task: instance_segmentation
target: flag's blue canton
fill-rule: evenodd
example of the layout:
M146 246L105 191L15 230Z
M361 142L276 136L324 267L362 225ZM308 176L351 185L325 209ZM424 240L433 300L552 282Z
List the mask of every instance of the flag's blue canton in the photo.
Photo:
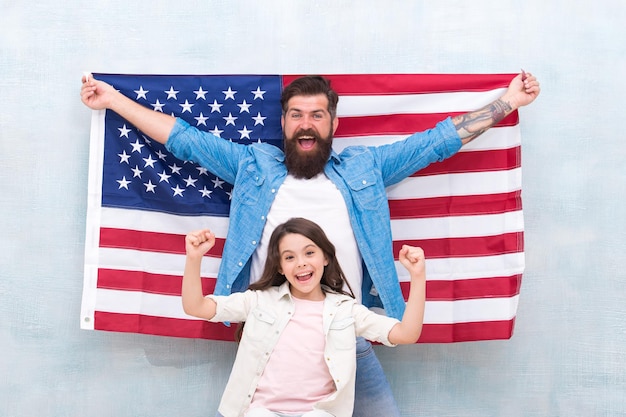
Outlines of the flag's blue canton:
M94 74L95 78L108 82L125 95L149 108L179 117L202 130L209 131L224 139L246 144L262 141L282 147L282 136L280 124L280 105L281 81L279 76L167 76L145 75L139 76ZM105 118L105 133L102 206L131 208L192 215L228 215L230 196L232 186L197 164L177 159L160 144L149 138L114 112L107 110Z

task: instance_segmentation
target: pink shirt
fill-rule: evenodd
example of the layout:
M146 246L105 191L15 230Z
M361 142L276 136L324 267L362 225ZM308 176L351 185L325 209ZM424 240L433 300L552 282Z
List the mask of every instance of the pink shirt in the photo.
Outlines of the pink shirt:
M325 339L323 329L323 314L324 301L314 301L304 300L292 297L295 305L293 316L283 331L274 349L261 377L251 404L251 408L260 407L286 413L302 413L312 409L314 404L324 399L336 390L332 377L324 360ZM295 362L298 366L294 367Z

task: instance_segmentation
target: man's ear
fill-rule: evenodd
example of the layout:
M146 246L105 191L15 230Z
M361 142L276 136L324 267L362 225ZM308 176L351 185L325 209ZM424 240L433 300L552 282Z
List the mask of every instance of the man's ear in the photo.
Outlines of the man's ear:
M339 121L339 119L336 115L332 122L333 126L333 131L332 129L333 135L334 135L338 127Z
M284 131L284 125L285 121L284 118L284 114L282 114L281 117L281 127Z

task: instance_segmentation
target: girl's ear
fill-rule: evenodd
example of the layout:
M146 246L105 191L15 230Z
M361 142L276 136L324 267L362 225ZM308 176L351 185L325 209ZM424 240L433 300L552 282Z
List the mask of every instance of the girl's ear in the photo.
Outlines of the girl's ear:
M324 260L325 258L324 265L324 266L328 266L329 262L327 257L325 255Z

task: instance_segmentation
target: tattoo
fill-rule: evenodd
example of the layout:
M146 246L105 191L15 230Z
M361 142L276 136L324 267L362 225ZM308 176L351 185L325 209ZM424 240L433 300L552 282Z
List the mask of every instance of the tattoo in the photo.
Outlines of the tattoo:
M458 133L464 145L480 135L503 119L513 108L510 104L500 99L492 103L478 110L461 115L453 117L452 121L456 128Z

